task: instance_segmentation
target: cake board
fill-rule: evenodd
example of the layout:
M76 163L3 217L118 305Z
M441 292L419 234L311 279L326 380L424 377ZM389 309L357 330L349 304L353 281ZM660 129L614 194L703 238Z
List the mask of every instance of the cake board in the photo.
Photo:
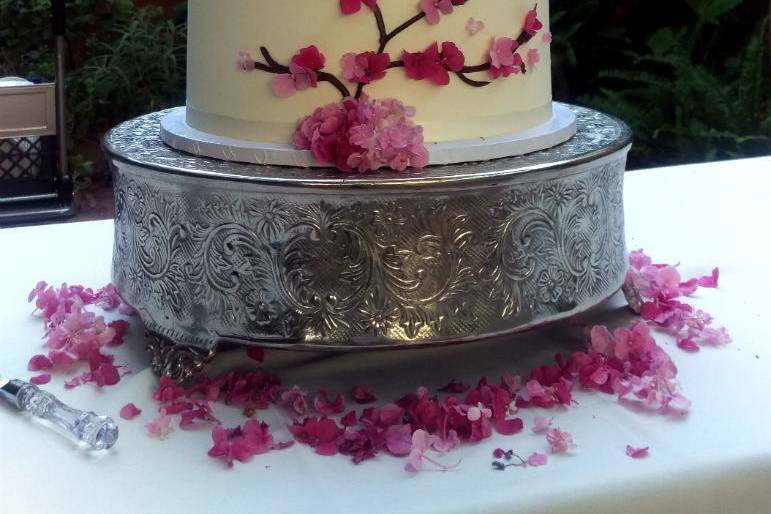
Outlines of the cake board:
M398 349L469 342L517 332L570 317L602 302L622 286L627 264L624 234L623 179L632 133L622 121L583 107L567 106L576 115L577 135L561 145L527 155L481 162L428 167L403 173L341 174L332 170L237 163L195 156L166 146L160 138L160 122L170 111L154 113L121 124L105 136L104 147L112 167L116 204L113 281L125 301L136 309L147 327L155 371L181 381L200 371L222 343L300 350L336 350Z

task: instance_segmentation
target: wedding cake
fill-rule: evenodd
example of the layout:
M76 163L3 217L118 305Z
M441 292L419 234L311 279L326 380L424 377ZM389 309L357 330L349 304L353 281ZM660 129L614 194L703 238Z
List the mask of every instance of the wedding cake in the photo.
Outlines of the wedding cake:
M367 171L383 167L397 169L518 155L558 144L575 134L574 119L556 121L551 92L549 13L546 0L534 5L533 0L196 0L189 1L187 106L181 114L163 126L164 142L201 155L268 164L335 167L345 171Z

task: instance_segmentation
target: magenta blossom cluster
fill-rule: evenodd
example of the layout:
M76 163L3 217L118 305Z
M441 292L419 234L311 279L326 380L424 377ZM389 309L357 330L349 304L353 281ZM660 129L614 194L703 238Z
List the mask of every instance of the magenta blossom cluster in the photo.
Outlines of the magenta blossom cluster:
M422 127L414 125L410 119L415 115L415 110L394 99L371 100L365 96L359 99L345 98L339 103L333 103L317 109L301 121L293 137L293 145L300 150L310 150L318 164L331 165L345 172L363 172L388 167L401 172L410 167L425 167L428 163L428 153L423 143Z
M45 323L45 345L48 349L47 353L33 356L28 363L28 370L35 372L47 372L32 379L33 383L42 384L50 381L52 371L70 373L77 369L79 363L87 363L90 369L64 382L68 388L94 382L98 387L113 385L119 382L121 376L129 372L126 367L114 365L114 357L103 352L103 348L121 345L129 324L124 320L118 320L107 323L103 317L87 309L88 306L97 306L108 312L119 308L122 313L132 313L131 309L122 303L114 287L109 285L97 291L77 285L71 286L64 284L58 289L41 280L29 294L28 301L34 302L36 312L40 313Z
M676 299L691 295L699 288L717 288L719 269L715 267L710 275L682 281L679 272L675 266L664 264L655 264L641 249L630 253L630 269L626 278L626 285L637 288L644 301L641 313L642 318L676 337L677 346L686 351L699 351L699 344L714 346L727 344L732 340L724 327L712 327L713 317L706 313Z

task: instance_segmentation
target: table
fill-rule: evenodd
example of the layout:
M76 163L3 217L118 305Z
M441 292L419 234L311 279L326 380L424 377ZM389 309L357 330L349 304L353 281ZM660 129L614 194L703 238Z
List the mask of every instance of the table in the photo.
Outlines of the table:
M143 424L156 407L149 397L155 382L142 349L142 329L135 320L126 343L116 354L135 371L115 387L100 391L88 386L65 392L60 377L45 387L69 403L118 418L118 409L130 400L145 410L141 418L130 422L119 420L121 435L115 450L99 456L83 452L61 436L0 406L0 454L4 470L0 486L3 512L114 513L135 512L202 513L246 511L280 512L559 513L729 512L733 514L771 512L771 363L768 297L771 286L771 157L627 173L626 195L628 248L642 247L659 262L682 262L682 276L704 275L716 264L721 267L720 288L700 291L689 302L713 314L730 332L735 342L723 348L705 348L695 355L678 350L669 336L655 335L680 368L680 381L693 406L688 417L677 419L629 410L607 395L577 392L578 407L551 412L560 428L571 431L578 445L571 455L551 457L546 467L491 471L491 452L495 447L514 448L523 455L544 448L543 438L527 432L507 437L495 435L479 444L457 449L462 464L453 472L405 473L403 460L384 455L356 467L344 456L321 458L302 445L258 457L229 471L205 454L210 445L210 430L176 431L165 442L146 437ZM452 378L498 377L503 371L523 372L567 349L567 323L503 340L427 350L333 355L269 351L264 367L282 377L284 385L347 391L355 384L370 385L381 399L392 399L419 385L438 387ZM42 323L31 316L25 296L38 279L99 287L109 281L112 221L9 229L0 231L0 329L3 336L0 370L12 377L28 378L27 359L39 351ZM630 318L620 296L588 315L588 320L618 325ZM626 444L652 447L649 458L634 461L623 453ZM287 435L276 412L259 413L279 436ZM243 359L241 351L220 355L214 368L224 368ZM217 412L230 427L244 418L227 408ZM538 410L522 414L527 427Z

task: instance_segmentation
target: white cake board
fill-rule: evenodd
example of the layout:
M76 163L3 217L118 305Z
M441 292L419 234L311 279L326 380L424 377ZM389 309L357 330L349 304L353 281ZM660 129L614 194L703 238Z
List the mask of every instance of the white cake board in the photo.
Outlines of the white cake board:
M295 149L292 145L249 141L219 136L198 130L186 124L186 107L177 107L161 120L161 139L173 148L199 156L216 158L223 160L260 164L302 167L323 167L315 162L310 151ZM553 116L550 121L528 130L507 135L437 143L427 143L430 165L440 165L479 161L522 155L555 146L572 138L576 132L576 115L566 106L556 101L553 105Z

